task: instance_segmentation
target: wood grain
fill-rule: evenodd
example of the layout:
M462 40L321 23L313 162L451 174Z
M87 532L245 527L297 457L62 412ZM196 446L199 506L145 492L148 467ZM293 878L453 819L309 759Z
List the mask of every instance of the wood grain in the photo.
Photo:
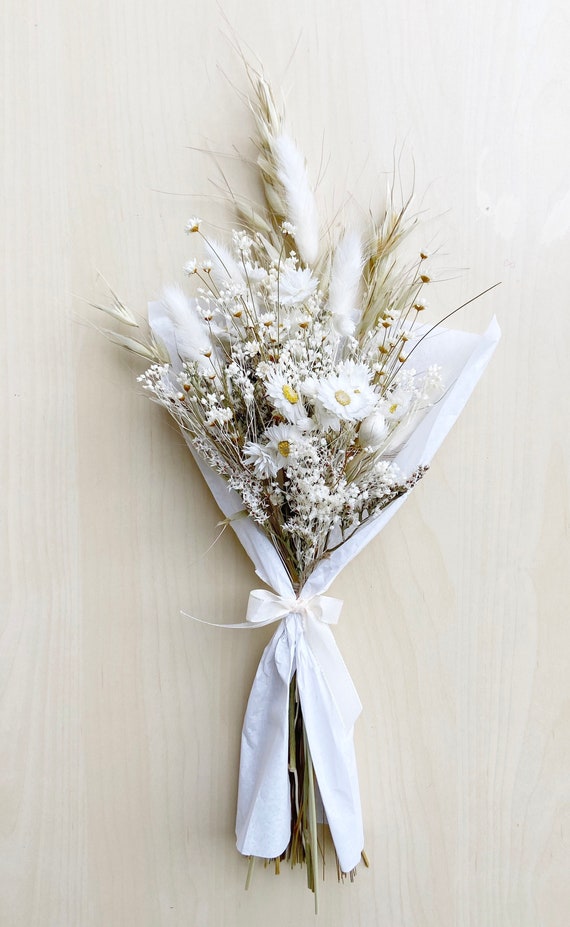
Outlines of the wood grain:
M252 891L243 892L246 866L235 850L233 834L240 728L252 676L269 631L233 636L191 624L178 611L239 621L255 577L236 540L227 531L209 553L219 515L173 426L138 393L137 368L92 331L93 316L80 300L101 297L100 271L138 313L166 281L178 280L190 250L182 228L191 213L228 223L220 203L203 202L221 179L214 161L195 148L252 153L249 123L238 94L246 85L232 36L263 59L270 80L286 90L291 126L320 179L319 198L330 216L350 192L361 209L380 201L396 150L405 184L412 177L426 215L426 246L440 248L452 279L434 288L432 303L444 311L499 279L503 285L460 323L479 331L496 311L504 339L484 381L425 479L389 527L334 584L346 604L337 637L365 706L356 734L370 868L342 887L330 873L322 893L322 924L398 927L566 927L570 908L570 711L568 681L569 443L566 364L570 345L567 269L570 193L568 164L569 14L564 2L472 3L423 0L289 3L125 0L8 2L3 7L2 319L4 420L2 450L2 645L0 651L0 923L9 927L150 927L313 924L312 904L300 873L256 871ZM248 165L220 157L235 187L254 188Z

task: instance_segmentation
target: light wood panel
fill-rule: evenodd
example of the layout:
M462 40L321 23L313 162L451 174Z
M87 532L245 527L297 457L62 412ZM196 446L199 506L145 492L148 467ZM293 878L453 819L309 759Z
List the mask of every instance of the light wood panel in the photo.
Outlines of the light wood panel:
M354 2L188 2L6 2L3 11L3 349L1 742L0 801L0 922L12 927L160 927L313 923L312 903L299 872L256 872L252 891L244 894L245 863L234 850L233 831L240 727L253 672L269 631L230 636L183 620L180 607L214 619L240 620L255 575L229 532L205 555L219 517L174 427L136 390L137 367L91 330L92 316L79 299L101 296L98 269L138 312L165 282L178 279L190 249L181 229L196 211L223 225L224 211L200 196L215 193L216 167L193 147L252 152L248 119L233 86L246 87L241 65L228 40L232 30L262 58L272 82L286 90L290 122L316 173L322 161L320 200L331 216L349 190L362 208L379 201L395 150L428 211L427 246L441 245L447 267L469 269L434 289L433 303L445 310L500 278L503 287L471 309L461 324L478 331L496 311L505 335L491 368L423 483L385 531L336 582L333 592L346 600L337 637L366 707L356 732L370 869L347 887L329 877L323 889L321 923L423 927L566 927L570 908L568 618L568 242L570 190L567 123L569 15L561 2ZM247 168L223 158L235 186L252 184Z

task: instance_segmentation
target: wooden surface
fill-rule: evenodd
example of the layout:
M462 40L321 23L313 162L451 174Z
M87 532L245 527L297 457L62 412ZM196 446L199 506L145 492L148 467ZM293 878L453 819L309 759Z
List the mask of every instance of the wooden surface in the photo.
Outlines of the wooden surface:
M216 194L217 166L195 147L252 154L251 127L237 92L246 82L228 35L262 56L270 80L286 92L290 125L321 180L320 204L331 216L350 190L362 208L379 201L395 150L428 213L427 247L440 246L451 280L434 288L432 304L443 312L499 279L503 286L466 312L460 324L477 331L497 312L504 337L489 371L429 473L396 518L332 587L346 602L337 638L365 705L356 736L370 870L341 887L331 870L321 895L321 924L393 927L568 927L570 907L568 420L569 15L567 3L538 0L459 2L240 2L8 0L3 10L2 335L2 634L0 654L0 923L5 927L257 927L315 923L302 873L257 871L251 891L243 892L246 864L235 850L233 833L240 726L253 673L269 631L232 635L193 624L179 615L181 607L214 620L240 621L255 578L247 558L228 531L207 555L219 515L172 424L136 388L137 365L93 331L94 315L81 300L103 296L99 270L139 313L165 282L181 279L181 265L192 255L183 226L192 213L227 223L219 206L200 197ZM250 171L231 158L220 159L235 188L252 183Z

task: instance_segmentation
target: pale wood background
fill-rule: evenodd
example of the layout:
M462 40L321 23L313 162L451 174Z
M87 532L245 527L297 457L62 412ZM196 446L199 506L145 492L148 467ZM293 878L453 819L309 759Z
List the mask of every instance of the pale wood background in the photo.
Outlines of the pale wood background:
M183 225L194 212L223 222L219 208L191 195L215 193L216 166L190 146L250 152L250 122L232 85L245 90L243 70L227 39L232 30L264 60L268 77L286 91L291 127L317 173L324 154L321 203L332 213L349 189L364 208L379 199L396 145L407 178L415 161L416 191L431 215L425 234L446 252L444 266L469 269L434 290L432 304L445 310L499 279L503 286L466 313L461 324L480 331L496 311L505 336L484 381L422 484L388 528L332 587L346 602L337 637L366 707L356 732L370 869L343 887L330 875L323 889L321 924L395 927L567 927L570 917L568 532L569 172L569 7L565 0L300 2L154 0L7 0L3 16L2 357L2 582L0 827L1 831L0 922L5 927L155 927L313 924L314 916L302 873L256 871L253 890L244 893L245 863L235 850L233 832L240 727L251 680L268 632L231 635L192 624L178 614L181 607L215 620L240 621L255 576L237 542L227 533L206 557L219 515L172 424L137 391L137 366L92 330L95 317L79 299L101 297L98 269L140 313L164 282L181 279L181 264L192 255ZM222 162L236 187L251 182L247 169L226 158Z

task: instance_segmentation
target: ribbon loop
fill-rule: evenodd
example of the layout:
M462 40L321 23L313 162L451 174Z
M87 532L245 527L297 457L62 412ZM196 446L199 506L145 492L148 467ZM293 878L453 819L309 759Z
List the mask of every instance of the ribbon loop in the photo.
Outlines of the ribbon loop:
M265 589L257 589L250 592L246 616L246 622L259 625L272 623L290 614L298 614L304 617L314 619L330 625L338 623L339 618L342 607L342 600L328 596L318 595L305 599L292 596L282 596Z

